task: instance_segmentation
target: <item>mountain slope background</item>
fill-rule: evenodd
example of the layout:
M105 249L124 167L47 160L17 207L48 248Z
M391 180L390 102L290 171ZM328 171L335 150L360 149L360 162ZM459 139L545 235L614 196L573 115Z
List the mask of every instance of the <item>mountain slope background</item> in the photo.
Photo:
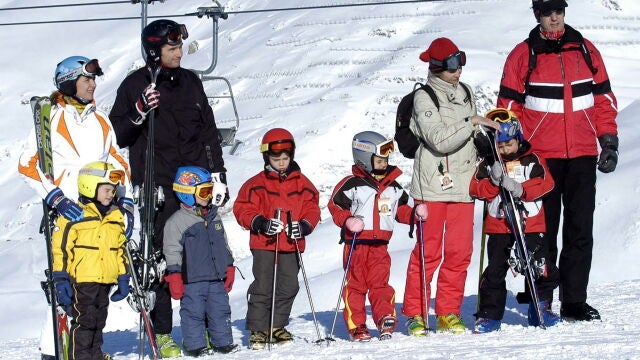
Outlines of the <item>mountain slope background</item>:
M262 168L262 159L257 148L266 129L284 126L296 136L296 160L321 192L322 222L310 237L304 259L322 336L330 332L342 274L339 232L325 206L336 182L349 173L352 162L349 144L354 133L370 129L392 137L397 102L419 81L425 81L428 67L417 58L433 39L444 36L452 39L468 55L461 79L473 87L481 114L494 106L504 59L515 44L523 40L535 23L528 0L465 0L265 12L247 12L266 9L337 5L331 1L256 0L223 2L230 18L219 21L217 65L212 75L227 77L232 85L240 117L237 140L241 141L233 155L229 146L224 149L232 201L242 183ZM303 285L294 306L290 330L300 337L295 345L278 348L270 354L242 351L227 358L257 357L366 359L390 357L407 358L537 358L541 356L555 358L637 358L637 328L633 319L640 315L640 220L638 162L640 155L636 139L640 133L637 117L640 110L640 3L630 0L570 0L565 21L595 43L603 55L619 107L620 162L614 174L598 174L594 253L589 302L603 313L602 324L564 324L546 331L526 327L526 307L516 304L512 294L522 289L522 277L508 278L509 297L503 332L486 336L436 334L426 339L408 338L402 323L393 341L363 345L340 340L328 346L317 347L311 343L317 337ZM0 230L0 359L36 358L40 328L47 309L39 285L46 262L43 238L38 233L41 214L40 201L17 173L17 163L33 123L28 103L30 96L51 93L54 65L66 56L81 55L99 59L105 75L98 79L97 105L107 113L115 98L115 90L128 72L142 65L139 37L140 20L127 20L0 26L6 55L0 57L0 107L5 110L0 122L5 130L0 133ZM23 10L5 10L25 6L66 4L62 1L5 1L0 1L0 24L51 20L132 17L140 16L140 4L94 5ZM149 16L164 16L187 25L190 36L185 42L184 67L203 70L212 62L212 19L184 15L212 2L168 0L148 6ZM252 279L248 234L237 225L228 204L223 210L224 221L237 264L246 278L237 277L231 296L234 339L245 346L244 316L246 309L245 292ZM104 349L123 358L136 358L137 315L124 302L111 304ZM400 312L407 259L416 239L407 238L408 226L398 225L390 246L393 260L391 283L396 290L396 308ZM475 251L468 275L463 312L467 324L472 324L476 301L480 251ZM218 127L231 127L234 123L232 107L227 99L212 99ZM405 172L399 182L409 185L412 162L395 153L391 161ZM226 92L221 82L205 81L205 89L212 95ZM477 203L475 249L480 248L481 204ZM340 313L334 334L341 340L347 337ZM179 317L175 302L174 333L180 340ZM369 4L373 1L354 1L348 3ZM75 1L78 6L92 1Z

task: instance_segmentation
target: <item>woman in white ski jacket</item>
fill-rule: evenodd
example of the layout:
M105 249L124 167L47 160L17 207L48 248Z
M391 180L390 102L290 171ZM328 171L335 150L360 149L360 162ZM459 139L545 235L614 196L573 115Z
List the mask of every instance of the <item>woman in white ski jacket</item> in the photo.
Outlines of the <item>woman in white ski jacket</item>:
M462 68L466 63L466 55L448 38L437 38L420 56L421 60L429 63L428 84L435 93L437 105L425 90L416 91L414 99L414 111L410 127L413 133L420 138L421 145L415 155L410 193L417 203L426 203L429 215L422 227L424 243L425 269L422 269L420 242L416 244L409 260L402 313L410 318L407 324L409 335L420 336L425 334L424 316L428 311L428 301L430 297L430 283L436 269L440 267L437 283L435 310L437 317L437 330L458 333L465 331L465 326L460 317L460 313L467 271L472 252L474 203L469 193L469 184L475 170L476 154L473 137L479 125L497 128L493 121L476 115L476 106L469 86L460 82ZM426 271L426 305L421 286L422 271Z
M19 159L18 172L25 176L26 181L48 205L56 208L59 214L71 221L76 221L83 217L83 211L76 202L78 198L78 172L86 164L96 161L112 163L118 169L124 170L127 175L125 181L126 194L118 194L117 204L127 217L127 236L131 236L134 221L128 161L120 152L112 125L108 117L96 108L94 93L96 86L95 77L103 74L96 59L91 60L82 56L71 56L60 62L55 69L54 79L57 89L51 96L50 127L51 160L53 165L53 178L47 177L40 169L39 163L41 160L38 151L35 129L30 132L26 148ZM44 358L54 355L52 320L51 316L47 316L47 322L42 330L40 349Z

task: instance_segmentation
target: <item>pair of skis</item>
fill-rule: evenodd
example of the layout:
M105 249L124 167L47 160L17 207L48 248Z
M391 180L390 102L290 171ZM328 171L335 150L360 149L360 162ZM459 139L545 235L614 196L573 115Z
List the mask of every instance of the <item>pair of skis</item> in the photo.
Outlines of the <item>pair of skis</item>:
M544 323L542 311L539 306L539 298L537 290L535 286L535 280L540 276L540 272L531 253L527 248L524 229L526 214L520 199L515 199L511 193L500 184L499 189L499 195L502 202L503 209L507 223L515 239L515 258L511 263L513 269L524 276L526 284L530 291L530 300L535 306L538 323L540 328L546 328ZM492 154L495 161L501 165L503 177L508 176L503 160L498 151L496 137L498 133L489 133L480 125L481 132L491 143Z
M48 206L44 200L42 201L43 210L43 216L40 228L40 233L44 234L46 243L48 268L45 271L46 280L40 283L51 308L51 314L53 321L53 330L55 358L59 360L68 360L69 338L69 325L70 319L64 307L58 302L53 275L52 233L57 213L54 209ZM50 117L51 103L49 97L39 97L35 96L30 99L30 103L33 114L40 170L49 178L53 179L53 165L51 141L51 128Z
M131 276L130 294L127 299L131 307L140 314L139 329L139 359L143 359L147 340L150 346L153 359L161 359L158 346L156 342L155 333L149 314L155 304L155 293L151 287L160 282L164 270L160 264L160 254L155 252L153 248L154 228L157 210L164 202L163 188L155 186L154 173L154 152L155 130L154 111L150 111L147 121L147 142L144 177L142 186L134 188L134 199L140 210L141 218L140 247L130 238L127 242L126 251L131 269ZM151 83L155 84L161 68L158 66L154 68L149 68L151 76Z

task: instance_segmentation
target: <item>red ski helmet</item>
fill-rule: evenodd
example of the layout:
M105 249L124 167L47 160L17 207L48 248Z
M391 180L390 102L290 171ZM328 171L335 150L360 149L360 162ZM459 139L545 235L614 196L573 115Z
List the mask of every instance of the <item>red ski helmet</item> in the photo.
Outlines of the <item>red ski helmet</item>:
M295 148L295 142L292 134L288 130L281 128L275 128L266 132L262 140L260 151L262 153L266 163L268 163L268 158L269 154L278 154L285 151L289 153L292 161L294 156Z

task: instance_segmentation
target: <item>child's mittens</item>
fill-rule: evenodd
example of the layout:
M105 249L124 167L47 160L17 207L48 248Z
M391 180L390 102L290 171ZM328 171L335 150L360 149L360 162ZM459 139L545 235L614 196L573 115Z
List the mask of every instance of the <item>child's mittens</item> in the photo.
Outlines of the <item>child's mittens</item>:
M164 276L164 280L168 283L171 296L173 299L178 300L182 298L184 294L184 286L181 272L175 272Z
M490 172L490 176L491 180L494 185L499 186L502 180L503 176L503 168L500 162L495 162L491 167Z
M503 186L505 190L509 191L514 197L519 198L522 196L523 192L523 188L522 184L513 179L509 177L504 177L502 185Z
M357 233L361 232L364 228L364 222L360 217L355 217L353 216L346 219L345 224L346 229L353 233Z
M419 219L423 220L427 218L428 214L427 206L425 204L421 203L416 205L415 206L415 216Z

